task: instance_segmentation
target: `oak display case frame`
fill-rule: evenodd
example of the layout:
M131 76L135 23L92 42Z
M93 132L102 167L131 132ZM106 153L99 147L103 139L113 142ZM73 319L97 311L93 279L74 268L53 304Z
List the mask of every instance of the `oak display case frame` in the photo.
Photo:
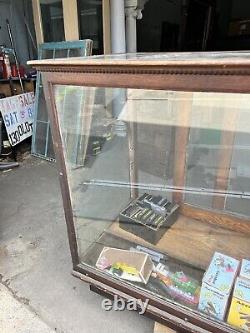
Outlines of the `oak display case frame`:
M65 212L69 241L73 264L73 275L89 283L96 290L107 295L119 295L125 299L134 298L145 300L149 298L149 305L147 309L147 315L171 328L175 329L179 332L206 332L231 333L239 331L221 322L216 321L168 301L163 301L149 293L137 289L102 273L81 264L79 258L68 179L64 156L63 147L59 126L53 88L56 85L64 85L94 87L106 87L165 90L188 92L250 93L250 53L244 52L225 52L223 53L203 53L119 55L115 58L111 56L97 57L48 60L29 62L38 70L42 72L44 86L52 127L52 133L58 168ZM222 170L228 170L233 151L226 149L222 153L216 178L214 197L213 208L216 210L206 210L183 203L182 189L185 181L185 152L188 139L188 126L178 127L175 137L176 152L174 165L178 165L174 172L174 180L175 190L173 196L176 203L180 204L181 214L186 218L190 218L205 223L225 228L230 231L250 235L250 218L218 211L224 204L224 198L219 195L225 188L229 174L221 174ZM221 137L221 142L233 142L234 136L234 131L225 131ZM186 112L181 122L188 125L188 112ZM234 112L230 118L233 127L234 119ZM181 108L189 108L188 104L184 103ZM130 172L130 177L136 177Z

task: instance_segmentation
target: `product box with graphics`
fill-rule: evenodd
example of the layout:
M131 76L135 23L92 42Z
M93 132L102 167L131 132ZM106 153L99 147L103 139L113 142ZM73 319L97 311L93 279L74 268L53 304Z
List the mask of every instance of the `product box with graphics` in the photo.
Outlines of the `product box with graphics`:
M205 274L203 279L198 309L203 312L220 320L224 320L227 308L228 301L239 267L239 261L233 258L217 252L216 251Z
M219 291L225 294L229 294L232 289L234 282L236 276L239 268L239 261L233 258L217 252L216 251L206 272L202 281L213 287Z
M200 295L199 306L199 310L203 312L212 317L214 317L220 320L224 320L225 314L227 309L228 299L228 295L220 292L214 288L204 283L202 286Z
M243 279L241 278L237 278L233 294L233 296L229 312L228 318L228 322L229 324L237 327L246 331L246 332L250 332L250 280Z
M135 251L130 251L114 248L104 247L96 263L96 267L116 277L133 282L140 282L146 284L148 281L153 269L153 264L149 255L147 254Z
M243 259L242 261L240 273L240 277L250 280L250 260Z

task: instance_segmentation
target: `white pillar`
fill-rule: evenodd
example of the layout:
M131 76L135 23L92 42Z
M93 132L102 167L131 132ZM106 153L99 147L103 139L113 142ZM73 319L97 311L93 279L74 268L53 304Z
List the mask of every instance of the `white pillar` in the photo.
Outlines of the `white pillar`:
M110 7L111 29L111 47L112 53L126 53L125 27L125 17L124 0L110 0ZM118 118L115 124L115 131L118 136L126 136L126 126L123 121L118 120L120 113L125 103L126 99L126 89L116 89L112 91L113 95L112 104L112 113L114 118Z
M133 53L137 51L137 34L136 25L137 13L136 8L130 7L131 8L126 8L125 12L126 18L126 51L130 53Z
M125 4L126 26L126 51L130 53L134 53L137 52L137 31L136 24L137 24L136 20L142 19L142 11L144 7L145 3L149 0L125 0Z
M126 51L125 30L125 17L124 0L110 0L111 18L111 45L112 53L125 53Z

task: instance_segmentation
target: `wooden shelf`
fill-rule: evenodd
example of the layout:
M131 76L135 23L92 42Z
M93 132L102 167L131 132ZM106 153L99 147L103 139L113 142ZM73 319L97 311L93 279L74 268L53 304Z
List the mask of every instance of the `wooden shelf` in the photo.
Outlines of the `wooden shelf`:
M18 77L14 77L16 78L6 79L0 79L0 83L9 83L11 81L15 81L13 82L18 81L20 81ZM26 82L32 81L36 81L36 78L22 78L21 77L22 81L28 81Z
M110 230L113 233L119 236L139 244L145 245L163 252L165 252L172 257L176 258L202 269L206 269L208 266L215 251L218 251L233 257L240 259L249 257L250 249L249 234L228 229L224 227L203 221L197 220L181 215L180 214L178 219L170 229L168 229L157 245L153 245L138 237L120 228L118 223L116 222L111 225Z
M0 93L4 94L7 97L13 96L13 92L14 90L14 95L18 95L22 93L22 92L19 79L15 78L11 79L0 79ZM32 78L23 78L22 80L25 92L34 92L36 79Z

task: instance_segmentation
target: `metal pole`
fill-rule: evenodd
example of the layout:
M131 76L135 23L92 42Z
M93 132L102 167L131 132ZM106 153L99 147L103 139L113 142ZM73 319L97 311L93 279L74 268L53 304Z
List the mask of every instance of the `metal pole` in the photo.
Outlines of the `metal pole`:
M112 53L125 53L126 51L125 29L125 17L124 0L111 0L110 2L111 16L111 40L112 46L111 44Z
M10 25L8 18L6 21L7 25L8 32L10 41L13 51L16 65L17 69L18 76L20 83L20 88L21 86L22 93L24 93L24 89L22 81L20 74L19 64L17 58L16 52L13 39Z

